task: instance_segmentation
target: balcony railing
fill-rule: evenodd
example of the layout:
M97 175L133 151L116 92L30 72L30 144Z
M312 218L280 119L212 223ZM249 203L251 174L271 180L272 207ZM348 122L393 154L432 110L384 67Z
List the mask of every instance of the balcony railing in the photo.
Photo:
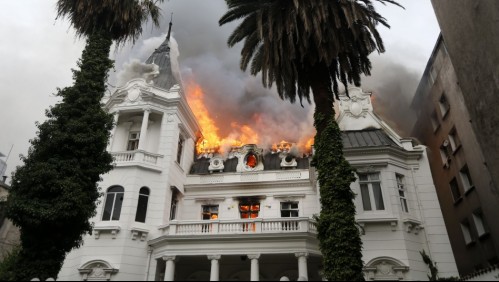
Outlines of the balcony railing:
M113 156L115 164L118 166L135 165L146 164L144 165L159 166L160 164L160 160L163 156L162 155L150 153L143 150L135 150L133 151L115 152L111 152L112 157Z
M225 234L240 234L289 233L304 232L317 233L316 224L314 221L309 218L279 218L275 219L257 219L221 220L187 221L173 221L168 225L160 228L163 232L164 235L202 235Z

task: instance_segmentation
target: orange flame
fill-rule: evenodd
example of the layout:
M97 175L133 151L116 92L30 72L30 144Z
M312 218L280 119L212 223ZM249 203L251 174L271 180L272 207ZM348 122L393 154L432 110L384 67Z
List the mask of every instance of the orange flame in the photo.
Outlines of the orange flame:
M199 139L196 145L197 154L210 153L223 153L223 149L226 147L239 147L245 144L258 144L259 140L258 134L248 125L241 125L235 122L231 122L231 128L234 133L230 136L226 138L222 138L219 133L219 129L215 123L204 103L204 94L200 86L192 82L187 85L186 89L189 105L193 111L195 116L197 119L202 131L203 137Z
M242 146L246 144L259 144L260 138L257 132L250 126L246 124L239 124L233 121L230 125L233 132L229 136L221 137L219 128L216 124L215 120L210 116L210 113L204 103L204 94L202 88L191 80L186 86L187 100L200 126L203 136L197 141L196 146L197 154L214 153L224 153L224 149L228 149ZM295 144L287 141L282 141L272 145L272 151L290 151L294 144L297 146L299 151L304 152L310 152L314 138L310 137ZM252 122L258 125L261 121L261 115L255 114L252 118Z

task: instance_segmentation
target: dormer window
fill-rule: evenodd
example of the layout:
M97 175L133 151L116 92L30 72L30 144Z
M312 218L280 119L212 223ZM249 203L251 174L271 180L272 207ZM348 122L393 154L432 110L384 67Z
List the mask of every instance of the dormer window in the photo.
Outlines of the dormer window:
M246 156L245 159L245 163L248 167L253 168L254 168L258 165L258 161L257 157L253 152L249 152Z
M181 135L179 135L179 137L177 149L177 155L176 162L180 165L182 160L182 156L184 145L185 140L183 136Z
M132 131L134 132L130 132L129 135L127 146L127 151L133 151L138 149L140 136L140 132L136 131Z

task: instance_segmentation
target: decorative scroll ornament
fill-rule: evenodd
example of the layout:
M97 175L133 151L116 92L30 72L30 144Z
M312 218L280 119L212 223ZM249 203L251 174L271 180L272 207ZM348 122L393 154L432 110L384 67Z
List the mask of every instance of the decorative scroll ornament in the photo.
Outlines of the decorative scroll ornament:
M139 100L141 92L139 87L136 83L134 86L127 91L128 93L127 99L128 101L134 103L132 102L136 102Z
M222 172L223 172L224 166L224 162L222 158L223 157L217 156L215 157L214 157L210 160L210 164L208 168L209 172L212 173L215 171Z

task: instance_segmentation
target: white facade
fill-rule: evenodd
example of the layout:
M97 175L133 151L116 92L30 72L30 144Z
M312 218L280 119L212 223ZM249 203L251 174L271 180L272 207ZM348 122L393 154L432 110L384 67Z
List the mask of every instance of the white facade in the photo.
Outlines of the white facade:
M229 162L221 158L212 158L205 174L190 174L199 128L179 86L166 90L158 88L142 79L134 79L115 92L106 104L106 108L115 114L116 127L108 149L116 159L116 168L102 178L101 186L106 195L99 202L93 235L85 238L83 246L69 254L59 275L58 280L213 280L278 280L285 275L292 280L300 279L320 280L321 260L313 215L320 213L319 192L314 168L297 168L295 159L281 162L281 169L267 170L262 164L263 156L258 147L250 146L239 148L234 154L237 159L237 168L230 172L220 172ZM382 133L391 140L390 146L345 146L345 154L347 159L367 181L351 183L356 194L357 220L362 231L366 279L427 280L427 268L418 252L425 250L438 265L441 277L458 275L433 183L424 146L414 146L410 140L403 140L374 115L368 94L357 88L351 88L350 98L341 100L339 122L342 130L353 136L368 127ZM253 154L258 163L253 167L248 165L248 155ZM144 211L144 202L148 202L144 222L140 222Z

